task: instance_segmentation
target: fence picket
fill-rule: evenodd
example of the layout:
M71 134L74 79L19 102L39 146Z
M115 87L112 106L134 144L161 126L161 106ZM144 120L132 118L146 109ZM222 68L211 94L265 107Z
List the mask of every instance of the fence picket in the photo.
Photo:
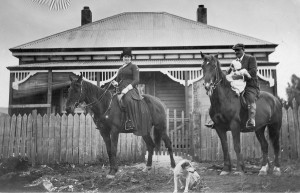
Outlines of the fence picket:
M67 147L67 133L68 123L68 119L66 115L67 114L63 114L62 116L61 123L61 145L60 158L60 162L65 163L66 163L67 159L66 161Z
M53 114L51 114L49 120L49 149L48 151L49 163L54 164L55 162L54 155L55 157L54 153L55 135L55 115Z
M288 121L289 125L290 141L289 139L290 145L289 143L291 150L291 157L292 159L296 159L297 157L297 151L295 145L296 145L295 126L293 112L292 108L289 108L288 111Z
M42 162L43 153L42 138L43 134L42 136L42 131L43 123L42 118L40 114L38 114L37 116L37 120L36 137L36 162L39 164L43 163Z
M61 144L61 121L62 121L61 117L57 114L57 116L55 118L56 122L55 120L55 138L54 151L55 159L54 157L55 163L59 163L60 162L60 158Z
M3 151L4 139L5 123L5 116L2 114L0 114L0 158L3 157Z
M97 131L96 126L92 120L91 136L91 144L92 142L91 146L92 150L91 148L91 160L92 162L96 162L97 160L97 155L99 151L98 152L98 147L99 139L97 137L99 136L97 135L98 129Z
M91 151L92 153L91 146L91 133L92 123L92 119L89 113L88 115L86 115L86 141L85 140L86 144L85 155L85 160L88 162L92 161L91 160Z
M73 157L73 162L74 164L78 164L79 162L79 146L80 130L80 119L78 114L76 114L74 115L74 119L73 136L73 140L72 149L73 155L72 153Z
M72 149L73 151L73 142L74 136L73 138L74 122L73 115L69 114L67 118L68 118L67 135L67 146L66 157L66 161L69 163L74 163L73 160Z
M43 146L42 145L43 152L42 163L44 164L49 163L48 151L49 149L49 116L45 114L43 117L43 126L42 130L43 136L42 140Z
M26 133L27 131L26 141L27 139L26 144L26 151L29 161L33 163L32 160L32 154L33 156L32 150L33 152L32 147L32 143L33 127L32 129L33 125L33 119L32 114L29 114L27 120L27 129Z
M20 149L21 138L22 128L22 116L19 114L17 117L16 129L15 134L16 135L15 138L16 139L15 142L15 148L14 146L15 151L14 152L15 156L17 156L21 154Z
M84 164L85 162L85 140L86 142L85 133L85 118L84 114L81 114L80 117L80 126L79 133L80 131L79 138L79 164Z
M178 133L177 128L177 112L175 108L174 111L174 118L173 116L174 124L174 138L175 152L174 150L176 157L178 154L178 140L177 131Z
M9 155L9 150L10 130L11 118L10 116L6 116L5 118L5 122L4 127L5 125L3 144L3 157L8 157Z
M22 118L21 134L20 139L21 137L20 141L21 139L20 146L20 153L21 157L26 157L26 134L27 130L26 132L27 120L27 115L25 114ZM1 152L0 154L1 156Z
M14 154L14 148L15 140L16 136L15 138L16 124L16 115L14 114L11 119L11 122L9 136L9 151L8 149L9 153L8 151L9 156L13 156Z
M289 154L290 156L289 149L289 141L288 137L289 133L288 122L287 111L283 108L282 122L281 133L281 158L282 160L286 160L289 159Z

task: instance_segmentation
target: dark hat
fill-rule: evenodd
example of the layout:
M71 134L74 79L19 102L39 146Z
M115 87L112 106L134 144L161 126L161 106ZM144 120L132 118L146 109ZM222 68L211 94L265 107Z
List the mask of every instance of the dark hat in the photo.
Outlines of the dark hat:
M244 50L245 48L244 44L240 43L237 44L232 47L233 50L241 49Z
M127 56L125 55L130 56L132 57L131 49L129 48L124 48L123 52L121 54L121 58L123 58L123 56Z

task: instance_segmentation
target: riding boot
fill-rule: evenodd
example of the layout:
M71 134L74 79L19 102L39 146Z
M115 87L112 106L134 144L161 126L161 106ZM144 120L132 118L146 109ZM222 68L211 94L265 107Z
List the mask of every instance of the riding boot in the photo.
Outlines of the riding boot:
M255 123L256 107L256 103L254 103L256 102L252 103L249 105L248 106L248 117L249 117L247 122L246 124L246 128L250 129L254 127L255 127Z
M125 129L126 131L133 130L134 132L135 128L133 121L130 119L128 114L126 110L125 112L126 118L125 127Z
M205 126L209 127L210 128L214 128L214 122L210 119L206 124L205 122Z

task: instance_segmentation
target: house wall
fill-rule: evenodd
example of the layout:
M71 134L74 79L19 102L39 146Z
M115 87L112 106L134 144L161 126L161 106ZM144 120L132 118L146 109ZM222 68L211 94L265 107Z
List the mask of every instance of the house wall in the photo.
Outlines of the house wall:
M155 96L162 100L162 101L170 111L170 116L173 116L173 110L176 109L178 113L177 114L181 114L181 111L185 111L185 87L177 82L176 82L172 80L166 75L160 72L141 72L140 76L141 78L140 82L141 84L145 84L145 93L148 94Z

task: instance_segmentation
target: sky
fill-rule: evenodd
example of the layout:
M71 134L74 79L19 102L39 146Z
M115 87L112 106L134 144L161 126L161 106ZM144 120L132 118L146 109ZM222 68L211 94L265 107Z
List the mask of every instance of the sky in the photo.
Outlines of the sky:
M285 90L292 74L296 74L300 78L300 0L211 0L71 0L71 5L67 10L59 11L51 11L45 6L41 6L34 3L30 0L1 0L0 11L0 84L1 91L0 96L0 107L7 107L9 95L9 72L6 67L11 66L18 65L18 61L9 50L10 48L70 29L77 27L81 25L81 11L84 6L89 6L92 12L93 21L95 21L121 13L126 12L165 12L196 21L196 11L199 5L204 5L207 9L207 23L209 25L239 33L274 43L278 45L274 52L270 56L269 61L274 62L279 62L277 69L278 93L279 97L286 99L286 94Z

